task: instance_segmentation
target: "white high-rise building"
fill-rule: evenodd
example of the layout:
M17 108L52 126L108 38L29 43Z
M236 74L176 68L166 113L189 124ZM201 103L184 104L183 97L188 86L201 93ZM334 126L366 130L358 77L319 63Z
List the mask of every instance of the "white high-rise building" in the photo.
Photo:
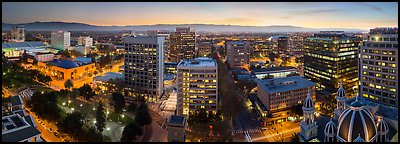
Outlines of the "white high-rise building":
M218 98L218 70L217 63L214 59L205 57L201 57L190 60L183 60L178 64L177 68L178 74L177 79L178 83L177 94L177 114L180 116L184 115L188 116L192 112L193 112L202 108L206 110L206 112L211 112L215 114L217 112Z
M70 45L70 32L64 31L52 31L51 34L51 47L54 48L62 50L69 49Z
M371 29L367 39L360 47L359 73L360 87L360 95L368 99L381 104L398 108L398 102L399 86L398 79L399 81L398 64L399 59L398 48L398 28L374 28L376 29Z
M10 42L25 42L25 28L22 26L15 26L17 27L13 27L11 30L11 38Z
M125 67L124 71L125 79L125 83L127 87L128 96L135 97L139 96L143 96L147 101L153 102L158 100L163 93L163 77L164 63L163 59L164 55L163 47L164 41L164 37L150 36L140 36L136 37L132 36L125 36L125 59L124 63Z
M89 37L87 37L79 36L78 39L78 45L80 45L88 47L93 46L93 38Z

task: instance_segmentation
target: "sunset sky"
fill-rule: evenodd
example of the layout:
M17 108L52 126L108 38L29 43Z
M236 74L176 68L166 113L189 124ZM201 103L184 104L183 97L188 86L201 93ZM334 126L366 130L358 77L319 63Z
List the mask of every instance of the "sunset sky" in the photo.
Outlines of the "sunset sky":
M301 2L297 3L289 2L285 3L269 2L264 3L260 2L241 3L237 2L204 2L164 3L161 2L139 3L134 2L130 3L114 2L116 3L102 2L93 3L85 2L61 2L53 3L49 2L33 3L9 2L2 2L2 23L26 23L38 21L44 22L51 21L76 22L98 25L108 26L113 25L141 25L164 24L220 24L243 25L259 26L280 25L288 25L305 27L310 28L356 28L367 29L375 27L387 27L393 26L398 27L398 2L384 2L380 3L374 2L367 3L337 2L327 2L311 3Z

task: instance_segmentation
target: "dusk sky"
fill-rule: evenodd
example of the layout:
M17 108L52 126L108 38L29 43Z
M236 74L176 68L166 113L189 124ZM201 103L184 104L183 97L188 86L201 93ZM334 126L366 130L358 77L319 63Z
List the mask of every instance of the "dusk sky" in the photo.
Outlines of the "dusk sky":
M114 2L116 3L102 2L93 3L85 2L61 2L53 3L49 2L33 3L9 2L2 2L2 23L26 23L38 21L45 22L50 21L77 22L90 24L107 26L114 25L141 25L164 24L220 24L243 25L259 26L280 25L288 25L305 27L310 28L356 28L367 29L377 27L398 27L398 2L384 2L380 3L374 2L367 3L337 2L329 2L310 3L302 2L298 3L286 2L282 3L272 2L259 3L253 2L249 3L229 2L231 3L201 2L169 3L156 2L144 3L145 2L138 3L134 2L130 3Z

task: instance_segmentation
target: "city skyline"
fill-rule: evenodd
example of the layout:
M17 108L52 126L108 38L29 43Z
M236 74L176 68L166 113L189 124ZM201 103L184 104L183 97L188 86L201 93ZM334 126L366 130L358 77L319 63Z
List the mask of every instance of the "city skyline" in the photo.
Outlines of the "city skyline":
M263 3L231 3L211 2L159 3L147 3L143 2L131 3L78 3L74 2L52 3L27 3L2 2L2 23L27 23L39 21L52 21L75 22L101 26L147 25L162 24L222 24L250 26L290 25L311 28L354 28L369 29L375 27L397 27L398 23L398 5L396 2L368 3L331 2L309 3L304 2L298 3L281 3L277 2Z

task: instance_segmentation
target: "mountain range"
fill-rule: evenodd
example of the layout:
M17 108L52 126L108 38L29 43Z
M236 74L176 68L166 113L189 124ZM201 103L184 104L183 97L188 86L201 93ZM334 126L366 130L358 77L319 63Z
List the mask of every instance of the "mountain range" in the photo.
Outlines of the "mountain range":
M201 24L167 24L145 25L137 25L115 26L101 26L91 25L83 23L65 22L33 22L31 23L22 23L18 24L2 23L2 30L5 31L11 30L12 26L23 25L27 31L51 31L55 30L78 31L116 31L129 30L136 31L159 30L163 30L174 31L176 27L180 27L187 26L194 28L199 32L314 32L332 30L338 30L350 32L363 32L368 30L359 29L339 28L307 28L295 26L285 25L261 26L251 26L229 25Z

